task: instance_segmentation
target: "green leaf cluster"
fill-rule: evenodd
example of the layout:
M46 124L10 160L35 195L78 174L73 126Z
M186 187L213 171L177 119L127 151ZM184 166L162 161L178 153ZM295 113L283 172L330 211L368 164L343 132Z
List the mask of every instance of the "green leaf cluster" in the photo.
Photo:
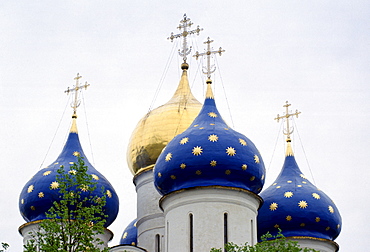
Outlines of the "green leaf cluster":
M269 233L266 234L261 237L261 242L253 246L246 244L240 246L233 243L229 243L225 245L225 251L228 252L320 252L313 249L305 248L301 248L298 243L299 242L289 240L282 234L280 228L278 233L275 237ZM223 252L223 249L217 249L213 248L210 252Z
M101 197L92 194L97 187L97 182L94 181L91 175L87 174L88 167L85 164L83 158L78 156L78 162L71 165L69 171L66 172L63 166L58 169L56 179L59 184L59 200L55 201L46 214L47 219L42 221L38 230L30 233L32 239L24 247L26 252L30 252L43 251L48 252L52 251L71 252L87 251L96 252L101 251L96 245L102 245L104 242L95 236L104 233L104 225L107 215L105 215L103 209L106 204L106 195L102 186L101 191ZM107 247L103 251L108 251Z

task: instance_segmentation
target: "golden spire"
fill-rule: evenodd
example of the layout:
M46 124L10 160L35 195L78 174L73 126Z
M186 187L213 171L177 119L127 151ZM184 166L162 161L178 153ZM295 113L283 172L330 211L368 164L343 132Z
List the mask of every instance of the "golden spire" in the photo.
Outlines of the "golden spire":
M287 145L286 156L294 156L291 146L291 140L290 135L293 133L294 129L293 127L290 127L289 122L289 118L293 116L296 116L298 119L298 115L302 112L299 112L297 109L295 113L289 114L289 110L288 107L292 105L287 102L289 101L286 101L286 104L282 106L286 108L286 110L285 115L281 116L278 114L276 118L274 118L275 121L276 119L278 123L280 119L284 119L284 117L287 124L287 125L286 129L283 132L283 134L287 136L286 143L287 141Z
M182 47L181 51L179 48L179 55L183 57L184 62L186 62L187 58L186 56L191 53L191 45L189 49L188 47L187 40L187 36L195 33L198 35L203 29L204 28L199 28L199 24L196 29L188 31L188 27L189 29L193 24L188 17L184 13L184 16L182 20L180 20L180 24L177 28L182 32L178 34L171 33L171 36L167 38L173 42L174 39L182 37L183 39Z
M71 104L72 109L73 107L73 112L72 119L73 117L72 126L70 132L75 133L77 133L76 119L77 117L77 108L78 108L80 104L80 100L78 98L78 91L83 88L87 89L88 86L91 86L86 81L84 85L80 86L79 81L80 77L81 78L83 77L78 74L80 73L77 73L77 76L73 79L77 81L76 82L75 86L71 89L70 90L69 86L65 92L66 94L67 92L67 96L70 92L74 92L74 99L72 103Z

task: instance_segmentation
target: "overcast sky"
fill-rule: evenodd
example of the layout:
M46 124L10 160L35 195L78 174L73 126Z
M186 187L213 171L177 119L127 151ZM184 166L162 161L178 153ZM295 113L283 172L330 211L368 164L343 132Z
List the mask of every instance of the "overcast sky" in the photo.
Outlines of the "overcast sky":
M221 57L217 57L218 69L213 77L217 106L224 119L252 140L260 151L268 171L265 189L274 181L283 164L285 147L280 125L272 119L283 112L286 99L302 113L294 122L293 146L297 162L304 174L332 199L339 209L343 220L342 231L336 241L340 246L340 251L368 251L369 223L369 173L370 68L370 1L279 1L172 1L102 1L91 0L37 1L0 1L0 143L2 174L0 178L0 240L9 243L11 252L21 251L22 241L17 228L25 223L18 210L18 197L24 185L39 169L52 163L58 156L66 140L72 113L65 90L73 85L77 73L83 76L81 83L88 81L91 85L84 93L84 99L78 111L78 126L83 147L90 161L114 186L120 198L120 211L116 220L109 228L116 234L110 246L117 245L124 229L136 216L136 193L126 161L126 150L131 133L140 119L148 110L153 100L156 89L161 84L160 92L154 103L154 108L168 101L174 92L180 78L180 56L170 52L178 49L178 42L171 43L166 39L176 28L185 12L195 25L200 25L204 30L190 41L196 50L204 51L202 42L209 36L214 39L213 48L223 47L226 51ZM194 95L203 103L205 77L200 75L198 62L190 60L189 79Z

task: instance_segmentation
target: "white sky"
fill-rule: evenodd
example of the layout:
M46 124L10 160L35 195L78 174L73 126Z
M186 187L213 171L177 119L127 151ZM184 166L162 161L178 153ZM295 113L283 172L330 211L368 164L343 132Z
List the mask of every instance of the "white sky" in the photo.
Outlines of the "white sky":
M126 162L126 150L130 135L139 119L148 111L173 46L166 38L176 29L184 13L204 29L193 46L203 50L203 42L209 36L215 40L213 47L222 46L226 51L217 61L219 66L214 79L216 100L219 110L226 121L231 122L224 93L226 92L235 129L249 137L259 149L268 170L265 188L273 182L280 170L284 157L284 142L281 135L274 150L280 126L273 119L278 113L283 114L285 101L289 100L293 110L298 109L303 113L295 120L297 127L293 136L293 144L300 169L312 180L310 167L317 186L332 198L341 212L343 223L342 232L336 241L340 246L340 251L367 251L369 232L369 156L370 137L367 131L370 118L370 70L370 3L366 1L294 1L290 0L258 1L168 1L99 1L95 0L33 1L0 1L0 144L2 171L0 178L0 240L11 244L10 252L22 250L22 240L17 228L25 222L18 211L18 198L23 185L38 171L47 153L44 167L54 161L60 153L68 132L72 110L68 107L62 119L68 98L62 91L74 85L73 79L78 71L91 86L84 94L84 105L78 109L80 138L86 154L95 167L110 180L119 195L121 204L118 219L109 227L116 235L110 246L117 245L123 230L136 215L136 194ZM166 102L174 92L180 77L180 59L176 54L172 60L154 107ZM197 62L191 60L189 73L194 95L203 103L203 79L197 72ZM48 154L48 149L61 119L61 124ZM93 160L90 148L89 135L93 152Z

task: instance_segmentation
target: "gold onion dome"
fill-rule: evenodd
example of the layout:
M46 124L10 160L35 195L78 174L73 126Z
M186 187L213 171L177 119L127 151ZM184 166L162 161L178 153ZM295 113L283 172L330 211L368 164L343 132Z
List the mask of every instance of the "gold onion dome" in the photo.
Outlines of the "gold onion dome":
M127 160L130 170L134 175L141 171L153 168L155 163L163 148L177 135L181 133L188 128L198 114L202 106L200 102L194 97L190 89L187 72L189 66L186 62L181 65L182 72L182 76L176 91L171 99L163 105L147 113L138 123L131 136L127 151Z

